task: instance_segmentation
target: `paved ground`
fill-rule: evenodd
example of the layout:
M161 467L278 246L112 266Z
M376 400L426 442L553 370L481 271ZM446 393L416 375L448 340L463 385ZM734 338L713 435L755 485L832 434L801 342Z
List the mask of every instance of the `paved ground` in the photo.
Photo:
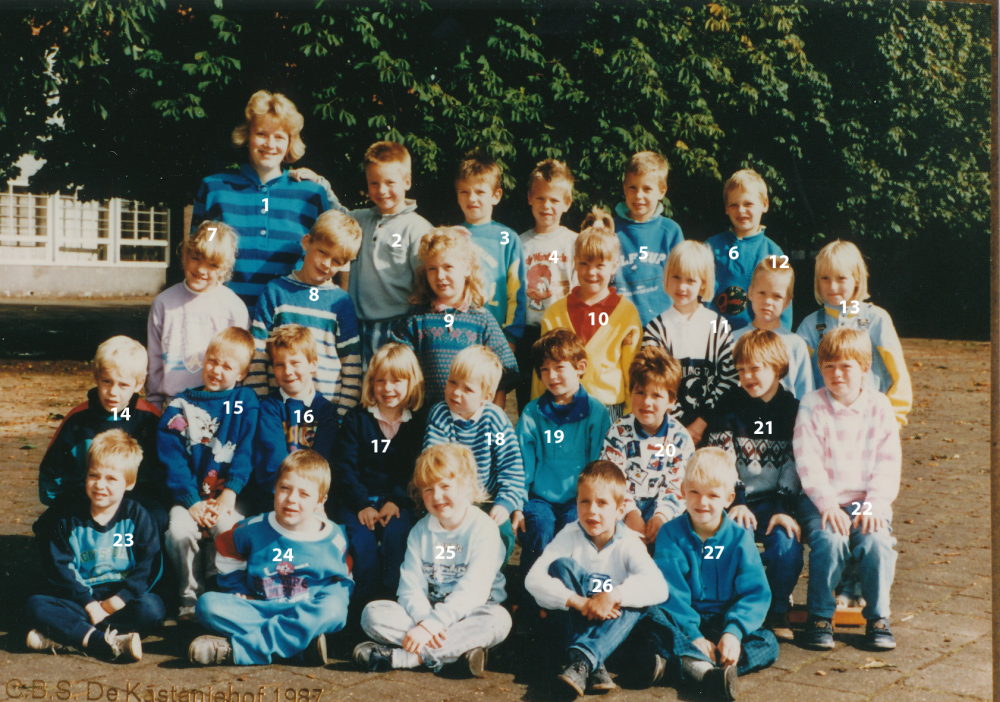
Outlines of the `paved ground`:
M904 431L904 481L895 509L900 556L894 589L892 625L900 647L894 652L875 655L858 649L853 635L839 635L837 649L820 655L785 643L775 667L744 679L741 699L905 702L983 700L991 697L989 490L989 344L906 339L904 349L913 374L917 405ZM7 508L0 513L0 592L11 605L0 608L0 699L155 700L162 702L203 702L201 695L190 697L188 690L213 691L210 700L233 702L293 702L345 700L402 700L446 702L461 700L560 700L544 664L544 649L535 632L520 632L492 658L485 680L466 680L414 671L362 676L341 660L322 668L286 667L192 669L180 659L192 634L170 627L144 643L145 658L135 665L107 664L77 656L28 653L23 646L24 626L17 603L35 589L34 560L29 549L30 524L41 511L36 498L37 465L59 418L82 396L89 382L82 363L0 362L0 485ZM622 690L611 694L615 700L696 699L667 687L641 692ZM804 602L805 574L795 597Z

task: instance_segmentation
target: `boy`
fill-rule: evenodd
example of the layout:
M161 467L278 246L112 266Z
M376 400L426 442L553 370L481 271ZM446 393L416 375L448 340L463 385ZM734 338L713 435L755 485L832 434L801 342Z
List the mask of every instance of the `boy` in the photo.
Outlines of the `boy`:
M428 416L424 448L445 443L457 443L467 446L476 458L479 481L490 497L492 504L486 503L482 506L498 526L506 551L504 566L509 561L516 540L509 517L522 508L525 494L524 467L520 450L511 423L504 411L491 402L502 374L501 362L491 350L483 346L471 346L458 353L452 362L445 392L446 400L433 406Z
M792 640L787 615L791 595L803 566L803 550L799 525L794 519L801 490L792 449L792 440L799 401L779 383L788 369L788 359L783 341L775 332L746 327L750 332L741 337L733 351L741 386L725 395L710 418L706 434L708 446L716 446L734 454L739 478L734 505L728 511L730 517L740 526L753 531L755 539L765 545L762 557L772 598L765 625L779 639Z
M662 202L667 190L668 163L661 154L649 151L635 153L626 163L623 182L624 201L616 206L614 223L621 246L620 266L616 277L617 291L637 308L643 327L671 306L672 302L663 287L665 264L672 248L683 240L681 229L675 221L664 216Z
M275 485L274 512L244 520L216 538L219 585L223 592L208 592L197 601L197 617L208 629L224 636L199 636L189 646L189 661L203 665L230 663L238 665L258 665L270 663L273 657L289 658L301 656L307 662L322 666L327 663L325 634L338 632L344 627L353 582L346 559L347 541L343 528L329 521L321 511L331 482L328 461L312 450L304 449L289 455L281 464Z
M205 579L214 573L214 559L208 561L203 569L195 564L200 551L199 540L208 535L214 537L232 527L243 515L236 509L236 498L250 478L252 442L258 423L259 405L256 395L251 389L236 385L246 376L254 350L253 336L246 329L230 328L215 335L206 351L202 374L204 386L183 391L166 408L158 428L157 446L174 504L170 511L165 547L180 579L180 621L192 621L197 597L204 591ZM211 554L213 548L210 542L206 550Z
M278 388L261 402L258 426L254 437L253 462L253 495L256 513L267 511L274 503L274 482L281 463L292 453L300 449L313 449L322 456L329 456L338 428L336 406L317 391L314 379L318 364L317 346L309 329L296 324L289 324L275 329L267 340L265 348Z
M684 508L681 486L686 463L694 453L694 443L685 428L670 415L681 377L680 363L659 347L645 347L637 354L629 369L631 404L633 413L622 417L609 431L604 441L601 458L612 462L622 470L628 482L628 493L624 520L627 526L640 533L645 544L652 545L661 526L683 512Z
M901 476L901 447L898 426L889 397L865 385L865 377L872 367L871 339L865 332L841 326L826 334L816 350L825 387L806 395L800 403L794 430L793 450L804 494L799 503L802 531L810 546L809 586L807 596L808 619L803 639L805 647L823 650L833 649L832 618L836 606L834 593L849 555L857 559L865 606L862 613L867 621L864 644L874 650L889 650L897 646L888 625L890 591L896 563L895 538L891 535L892 503L898 494Z
M156 456L156 427L160 417L159 409L138 397L146 378L147 362L146 350L140 343L126 336L114 336L99 345L92 364L96 387L88 391L88 400L69 412L54 435L39 467L39 499L43 505L51 506L59 495L68 491L80 494L87 471L86 461L88 449L95 436L110 429L121 429L137 440L143 454L133 498L146 508L162 533L167 528L167 497L164 472Z
M587 690L606 691L615 687L603 663L626 638L647 607L662 603L669 596L666 581L636 534L618 523L624 513L626 486L622 472L609 461L597 460L587 464L578 477L576 504L580 519L558 533L526 575L525 586L540 606L553 611L552 618L562 637L558 648L568 650L570 664L558 678L580 696Z
M702 692L724 700L737 699L737 677L772 665L780 650L773 633L761 628L771 597L761 560L750 531L738 527L725 512L733 500L737 477L732 455L716 447L698 450L688 464L682 487L687 514L671 521L661 531L656 542L654 560L668 582L670 597L664 604L650 609L641 625L649 638L653 655L648 657L652 683L660 680L669 669L671 679L694 683Z
M764 226L760 223L762 214L768 211L769 203L766 182L754 170L739 170L725 182L723 195L726 212L732 224L731 229L710 238L706 243L712 248L716 263L714 308L726 317L734 330L747 326L751 321L748 309L748 290L752 274L759 262L768 256L775 256L779 264L790 265L779 246L764 234ZM792 320L791 301L781 314L781 326L791 330Z
M560 220L572 204L574 176L563 161L547 159L538 163L530 177L528 200L535 222L535 227L520 235L525 260L527 304L524 333L517 344L515 353L521 373L521 381L517 387L518 414L522 413L530 398L532 380L531 365L532 347L541 335L541 324L545 312L553 303L569 294L576 281L573 262L574 243L578 235L561 224Z
M532 366L546 388L546 393L526 406L515 429L523 460L527 490L523 510L514 512L511 523L514 533L521 531L521 570L526 573L554 536L577 518L576 499L576 482L583 466L597 459L611 423L607 410L581 386L580 381L587 368L587 354L580 339L571 330L559 329L546 333L532 348Z
M134 488L143 455L138 442L121 429L112 429L96 436L87 451L85 496L68 495L41 516L33 528L41 543L47 593L29 596L26 607L31 622L42 630L32 629L26 638L29 649L54 651L70 645L107 661L123 654L130 660L142 658L141 637L161 624L165 610L159 597L149 591L161 572L159 533L153 520L138 503L123 496Z
M331 211L320 216L310 231L301 241L305 254L301 269L269 283L258 300L253 317L253 332L256 343L255 357L245 384L263 398L278 385L267 367L266 340L273 330L288 324L303 325L311 331L319 353L315 384L318 392L335 405L338 415L342 416L357 403L360 395L361 375L360 343L354 307L348 295L330 280L336 272L347 265L357 254L362 235L357 223L342 212Z
M526 285L524 255L521 241L512 229L494 221L492 217L493 209L500 201L502 195L500 166L494 160L475 154L470 154L457 166L455 185L459 204L465 217L465 226L471 233L473 243L479 254L481 271L487 287L487 307L500 325L513 349L524 332L526 309Z

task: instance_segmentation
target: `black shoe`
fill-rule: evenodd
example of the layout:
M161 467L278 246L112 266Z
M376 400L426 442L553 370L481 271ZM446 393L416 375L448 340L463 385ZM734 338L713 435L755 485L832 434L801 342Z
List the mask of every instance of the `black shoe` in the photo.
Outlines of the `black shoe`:
M809 649L818 650L832 650L835 646L833 635L832 622L831 620L810 616L802 633L801 640L802 646Z
M385 672L392 669L392 648L369 641L357 645L354 649L352 656L354 661L362 672Z
M667 661L658 654L643 652L636 661L627 678L628 685L635 689L646 689L662 681L665 677L667 665Z
M481 678L485 677L485 669L487 658L487 652L485 648L478 647L463 653L462 659L466 666L470 675L477 678Z
M603 693L616 689L617 686L610 676L605 666L601 665L590 674L587 680L586 689L592 692Z
M723 668L715 667L705 672L700 685L701 689L706 695L729 702L737 699L738 691L738 682L737 669L735 665L730 665Z
M585 692L587 681L591 672L589 663L582 655L575 653L569 666L564 669L557 678L574 691L577 696L583 696Z
M887 619L883 618L875 620L868 620L866 624L866 630L864 638L864 645L868 648L876 650L891 650L896 648L896 642L889 628Z

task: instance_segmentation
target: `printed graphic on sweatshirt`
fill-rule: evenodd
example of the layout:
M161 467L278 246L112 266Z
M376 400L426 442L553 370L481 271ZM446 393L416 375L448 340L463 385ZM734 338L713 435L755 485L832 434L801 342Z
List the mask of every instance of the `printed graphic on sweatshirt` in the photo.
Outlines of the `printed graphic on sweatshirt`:
M730 286L716 296L715 301L716 308L724 315L728 317L742 314L747 308L748 298L747 291L738 286Z
M568 295L570 291L570 280L563 279L548 257L552 254L536 253L527 258L528 267L526 278L527 284L526 293L528 300L528 309L540 312L545 311L545 301L551 299L556 295L560 298ZM567 260L566 255L557 255L563 265Z
M194 446L199 445L210 448L216 463L223 464L230 463L233 458L236 446L231 442L222 443L216 437L220 423L218 419L211 416L208 411L196 405L187 402L184 398L179 397L170 402L170 407L180 407L180 412L169 421L167 428L181 434L186 440L186 452L190 455Z
M254 586L257 592L262 592L267 600L282 598L290 598L305 594L308 590L308 585L303 578L295 575L296 566L290 561L281 561L275 567L273 572L266 567L264 568L265 578L253 576ZM308 563L299 565L300 570L310 567Z

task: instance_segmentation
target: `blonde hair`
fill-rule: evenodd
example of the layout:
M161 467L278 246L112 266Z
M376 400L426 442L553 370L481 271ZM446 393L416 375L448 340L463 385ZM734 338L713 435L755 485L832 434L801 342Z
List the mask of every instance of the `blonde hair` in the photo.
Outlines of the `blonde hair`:
M421 263L415 275L415 284L414 291L409 298L410 302L418 305L431 303L437 298L428 281L426 269L428 264L432 259L450 254L454 254L462 259L469 265L470 273L465 285L465 292L472 308L482 308L486 303L485 284L481 273L477 256L471 242L471 233L463 227L452 226L432 229L422 237L418 253Z
M824 335L816 352L820 366L827 362L835 362L845 360L855 360L862 369L870 368L872 363L872 342L868 333L848 327L840 326Z
M658 184L661 189L666 190L669 165L665 157L658 153L650 151L641 151L630 157L625 166L624 175L634 174L640 176L651 174L656 174Z
M869 299L868 286L868 271L862 255L860 251L855 244L838 239L824 246L816 257L814 287L815 300L822 306L827 305L820 291L820 276L826 272L843 274L852 276L856 282L856 289L854 295L849 299L861 302Z
M739 337L733 349L732 355L734 366L750 363L756 361L773 368L778 378L784 378L789 372L789 359L785 345L778 334L769 330L755 329Z
M574 249L574 264L588 262L593 260L617 262L620 254L620 243L615 233L614 221L611 215L602 209L594 206L581 223L581 231L575 240Z
M731 192L737 189L743 190L747 192L755 192L760 196L762 205L766 208L769 207L769 200L767 186L764 180L756 171L749 169L744 169L736 172L725 182L723 189L723 195L724 205L728 206L728 197Z
M139 467L143 458L142 449L136 439L121 429L111 429L98 434L93 439L87 453L87 467L88 471L95 463L103 467L110 468L122 474L127 486L133 486L136 481Z
M495 393L502 376L502 365L496 354L486 346L474 345L463 349L453 359L450 368L449 377L453 377L457 380L478 381L481 386L486 397L490 400Z
M668 281L672 275L687 275L699 278L701 282L701 287L698 294L700 300L709 300L714 295L715 281L714 273L715 269L714 255L710 247L703 243L689 239L679 243L670 252L664 271L663 285L666 291Z
M787 278L788 286L787 284L786 296L788 300L793 300L795 275L794 270L788 262L783 268L780 259L785 258L784 256L767 256L761 260L755 268L752 275L750 287L752 288L760 276L768 275Z
M411 177L411 156L408 150L404 145L397 142L385 141L374 142L366 151L363 160L363 167L376 164L399 164L403 172L403 176L407 178Z
M665 388L672 399L676 399L679 386L682 376L682 368L680 362L668 354L662 346L645 346L635 356L629 368L629 390L630 394L637 386L655 385Z
M577 485L577 490L586 483L605 488L610 490L617 508L623 505L627 487L625 475L619 467L610 461L606 460L595 460L587 464L578 476Z
M733 491L739 478L735 463L735 455L717 447L705 447L697 450L686 465L683 485L694 483L708 487L721 487Z
M193 233L186 234L178 250L182 260L182 266L192 252L200 255L210 263L218 266L225 270L220 276L220 282L227 282L231 277L237 256L238 248L238 236L234 229L225 223L216 221L203 221Z
M478 468L474 454L468 447L460 444L448 443L431 446L424 450L416 460L412 479L409 488L410 496L418 507L423 506L422 491L440 481L450 479L456 482L467 490L470 502L486 502L490 496L481 486L478 479Z
M476 182L482 181L488 184L493 192L501 189L502 181L502 172L498 163L489 157L477 152L469 152L457 167L454 179L455 184L463 180Z
M265 349L269 358L273 359L273 352L278 349L285 349L293 354L302 353L310 363L318 363L317 347L314 336L309 328L296 324L288 324L273 329L265 343Z
M233 356L239 362L242 375L247 373L255 349L255 345L253 337L248 330L237 327L230 327L217 333L211 340L205 352L205 358L213 353Z
M361 396L361 402L364 407L371 407L377 404L374 392L375 381L385 375L408 381L407 393L403 401L403 406L412 411L419 409L424 399L424 378L416 356L408 345L392 342L381 346L371 359L363 380Z
M320 215L315 222L307 235L309 242L315 244L324 245L332 249L331 253L342 262L348 262L356 258L362 242L362 231L360 226L354 219L343 213L335 210L328 210Z
M565 182L566 186L565 200L568 205L572 203L575 179L570 169L564 162L554 159L546 159L537 163L535 169L530 173L528 192L529 200L536 188L543 182L550 184L560 181Z
M232 144L239 148L249 144L250 132L254 118L267 116L277 120L282 129L288 134L289 144L283 162L293 163L301 158L305 152L305 145L300 136L305 120L292 102L282 94L259 90L252 95L245 108L245 122L232 131Z
M99 381L102 370L116 370L127 377L131 377L141 386L146 379L148 367L148 357L146 348L136 340L126 336L120 335L109 338L100 344L97 349L92 364L92 368L95 380Z
M282 461L275 476L275 486L285 473L295 473L304 479L312 482L317 486L320 502L327 496L331 481L331 471L328 461L318 453L310 449L300 449L292 452Z

